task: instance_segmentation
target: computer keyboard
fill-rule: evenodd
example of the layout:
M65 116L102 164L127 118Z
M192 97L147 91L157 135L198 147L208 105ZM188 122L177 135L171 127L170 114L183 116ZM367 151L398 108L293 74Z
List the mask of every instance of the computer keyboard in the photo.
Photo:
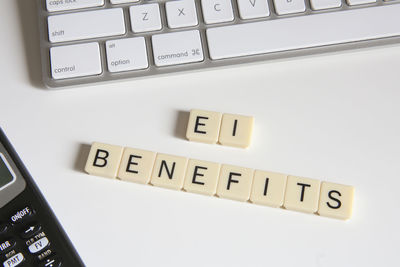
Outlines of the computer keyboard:
M170 1L118 0L38 0L39 19L43 80L45 85L51 88L164 74L192 70L204 69L314 53L400 42L400 1L396 0L263 0L178 0Z

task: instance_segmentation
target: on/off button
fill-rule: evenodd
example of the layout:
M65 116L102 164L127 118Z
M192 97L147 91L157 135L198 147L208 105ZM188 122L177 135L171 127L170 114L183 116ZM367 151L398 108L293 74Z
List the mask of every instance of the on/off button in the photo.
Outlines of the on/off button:
M31 216L32 214L33 216L33 210L28 206L26 206L26 207L20 210L19 210L10 217L11 221L13 224L17 224L23 222L26 218Z

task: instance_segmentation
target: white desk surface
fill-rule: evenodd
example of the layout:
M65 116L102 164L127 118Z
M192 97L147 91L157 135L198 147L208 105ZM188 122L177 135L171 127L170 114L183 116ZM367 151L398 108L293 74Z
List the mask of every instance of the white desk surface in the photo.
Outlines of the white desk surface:
M277 61L248 66L168 76L65 90L51 91L40 88L40 65L34 0L2 0L0 11L1 60L0 123L53 209L87 266L231 266L302 266L306 267L351 266L399 266L400 218L399 211L400 191L400 45ZM274 171L352 185L356 188L353 218L347 222L312 215L193 194L87 175L83 170L88 143L96 141L254 168ZM186 112L193 108L252 115L256 118L252 146L246 150L189 142L184 139Z

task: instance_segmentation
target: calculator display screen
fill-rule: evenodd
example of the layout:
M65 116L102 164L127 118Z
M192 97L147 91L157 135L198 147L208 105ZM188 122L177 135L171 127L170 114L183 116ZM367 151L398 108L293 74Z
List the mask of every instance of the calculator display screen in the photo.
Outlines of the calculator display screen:
M12 182L14 178L14 174L10 171L10 168L3 155L0 152L0 190L6 185Z

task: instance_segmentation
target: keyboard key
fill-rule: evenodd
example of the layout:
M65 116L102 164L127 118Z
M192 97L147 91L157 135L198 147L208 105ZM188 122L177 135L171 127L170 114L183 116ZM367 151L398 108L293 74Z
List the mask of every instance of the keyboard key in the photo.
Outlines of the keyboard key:
M241 201L245 201L249 200L251 191L251 187L253 178L254 170L252 169L234 166L228 165L223 164L221 168L217 190L217 195L222 198L224 198Z
M117 72L144 69L148 67L148 63L147 56L146 46L144 37L137 37L133 38L123 39L107 41L106 46L107 59L108 69L111 72Z
M207 195L215 195L217 186L220 169L221 164L200 160L190 159L187 167L184 188L185 191L195 193Z
M254 122L254 117L232 114L223 114L222 119L219 138L218 142L222 145L246 148L250 145L251 141L252 134Z
M282 15L289 14L304 12L305 10L305 4L304 0L274 0L275 10L278 15Z
M267 0L238 0L238 6L239 12L241 19L251 19L255 18L268 17L270 14L269 8Z
M21 252L9 258L3 262L3 266L6 267L14 267L20 265L25 259L22 253Z
M190 114L187 127L186 136L188 140L193 141L206 143L213 144L217 143L219 135L222 116L222 113L202 110L194 109L190 111Z
M252 192L250 198L250 202L257 204L265 205L278 208L282 206L283 204L285 194L287 175L278 173L256 170L254 176L252 188Z
M188 159L183 157L165 154L158 153L155 162L151 178L151 185L172 189L179 190L183 187L185 173L187 165Z
M324 9L337 8L341 6L342 4L341 0L310 0L310 3L313 10L320 10Z
M39 224L33 224L31 225L26 226L28 227L23 228L20 234L20 236L24 239L26 239L36 234L40 231L41 231L41 225Z
M33 244L29 245L28 249L30 253L34 254L39 252L46 248L49 244L50 244L48 239L46 238L48 237L42 237L42 238L34 242Z
M168 27L172 28L176 28L194 26L198 24L196 8L194 0L180 0L176 1L170 1L165 3Z
M348 5L352 6L353 5L360 5L365 4L374 3L377 1L375 0L347 0Z
M66 1L60 0L46 0L46 6L48 11L51 12L58 11L62 11L78 9L92 7L103 6L104 4L104 0L80 0Z
M38 265L38 267L58 267L63 266L62 263L61 258L57 256L51 256L53 257L49 258L43 262Z
M352 210L354 194L354 187L350 186L332 183L326 182L322 182L321 187L318 215L329 217L346 220L350 218L352 214Z
M102 70L101 63L99 46L98 43L86 43L84 44L72 45L66 46L52 47L50 50L51 72L54 79L64 79L68 78L95 75L101 74Z
M155 65L158 66L164 66L188 63L193 62L200 62L204 59L200 35L198 30L191 31L187 31L159 34L152 36L152 41Z
M9 227L7 223L0 223L0 235L6 232L7 231Z
M234 17L233 12L231 0L202 0L201 3L203 14L204 20L206 24L220 23L223 22L233 21Z
M12 224L19 224L23 222L25 222L25 220L33 215L34 213L33 209L28 206L25 206L25 207L17 211L13 214L11 215L10 220Z
M0 255L5 253L11 249L11 248L15 246L16 243L15 240L11 239L7 240L5 240L1 242L0 243Z
M212 59L218 59L229 58L305 48L363 40L373 39L400 35L400 30L397 23L386 23L378 17L392 14L390 17L392 21L400 21L397 13L400 9L394 6L383 6L372 8L357 9L289 18L227 26L213 28L207 30L207 37L210 55ZM324 28L319 26L324 24ZM357 16L357 20L353 19Z
M116 4L131 3L138 2L141 0L110 0L111 4Z
M160 14L159 3L154 3L152 4L148 4L131 6L129 10L130 11L131 25L132 31L136 33L159 30L162 29Z
M125 24L123 15L123 11L120 7L119 8L111 9L73 13L52 16L48 17L48 33L50 42L54 43L77 40L87 39L101 37L121 35L125 33Z
M320 181L315 179L305 178L293 176L288 176L287 180L287 184L284 203L284 207L287 209L310 213L315 213L318 208L319 197L320 187Z

